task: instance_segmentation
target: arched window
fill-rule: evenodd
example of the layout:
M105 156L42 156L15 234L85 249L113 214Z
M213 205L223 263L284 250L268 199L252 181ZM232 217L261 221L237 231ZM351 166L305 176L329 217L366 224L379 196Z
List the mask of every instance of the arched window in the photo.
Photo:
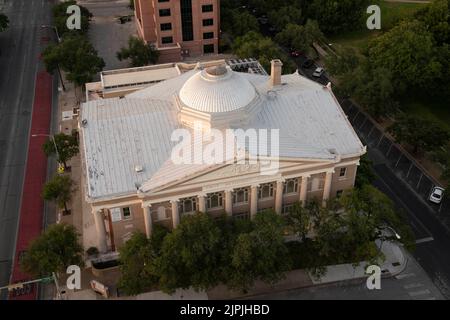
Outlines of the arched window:
M286 179L284 186L283 192L284 194L297 193L298 191L298 179L296 178L292 178L294 179Z
M259 199L263 199L272 198L274 194L274 184L272 183L265 183L267 184L262 184L258 189L258 197Z
M182 213L191 213L197 211L197 197L190 197L186 198L180 199L179 208L179 212Z
M207 199L207 208L209 209L218 208L222 208L223 206L223 197L222 193L218 192L214 193L212 193L208 194Z
M248 188L237 188L233 193L233 203L236 204L243 204L248 203Z

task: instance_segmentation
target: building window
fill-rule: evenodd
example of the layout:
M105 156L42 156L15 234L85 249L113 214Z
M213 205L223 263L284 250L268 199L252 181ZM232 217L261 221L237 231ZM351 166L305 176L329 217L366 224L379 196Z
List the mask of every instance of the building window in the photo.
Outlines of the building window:
M214 53L214 44L206 44L208 45L204 45L204 48L203 53L206 54Z
M163 206L159 206L157 210L157 220L159 221L166 220L167 218L166 212L166 208Z
M283 189L283 194L287 194L296 193L298 192L298 179L296 178L292 178L294 179L287 179L284 184Z
M171 14L171 13L170 9L159 9L159 16L162 17L170 16Z
M162 44L166 44L173 43L173 37L169 36L171 37L163 37L161 38Z
M203 24L204 28L206 26L212 26L214 24L213 19L203 19Z
M172 24L170 23L163 23L160 25L161 31L173 30L172 29Z
M193 31L193 27L192 6L192 0L181 0L180 3L181 18L182 30L182 35L183 41L190 41L194 40Z
M203 33L203 39L210 39L214 38L214 32L205 32L207 33Z
M186 198L180 199L179 208L179 213L191 213L197 211L197 197L188 197L190 198Z
M222 193L218 192L214 193L208 194L207 199L207 207L208 209L221 208L223 207L223 197Z
M232 217L237 220L249 220L250 218L250 216L249 212L245 212L241 213L233 214Z
M169 0L158 0L159 3L164 2L169 2Z
M339 177L344 177L346 176L346 172L347 168L345 167L341 168L340 167Z
M211 4L207 4L209 5L202 5L202 11L203 13L208 12L212 12L213 10L213 5Z
M233 193L233 204L244 204L248 203L248 188L238 188L240 189L236 189Z
M258 199L262 199L273 198L274 191L274 187L273 183L267 183L261 185L258 190Z
M311 179L310 180L308 183L308 191L312 191L312 192L316 191L321 190L324 188L324 180L325 179L316 177Z
M336 192L336 196L337 198L341 197L341 196L343 192L343 190L339 190Z
M124 220L131 219L131 211L129 207L124 207L123 209L122 207L122 212L123 218Z

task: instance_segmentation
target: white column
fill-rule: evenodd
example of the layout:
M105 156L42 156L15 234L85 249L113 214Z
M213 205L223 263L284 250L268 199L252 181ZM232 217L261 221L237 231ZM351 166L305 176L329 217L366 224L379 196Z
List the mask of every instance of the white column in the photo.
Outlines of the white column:
M151 205L145 205L143 206L144 214L144 218L145 230L147 238L150 238L152 233L152 223L153 225L151 214Z
M199 211L203 213L206 213L206 196L205 194L201 194L198 196L199 204Z
M302 176L301 180L300 195L300 199L299 199L303 207L304 206L305 206L307 198L307 192L308 180L309 176Z
M281 214L282 210L282 206L283 190L283 182L284 181L280 180L276 182L276 187L275 206L275 210L277 214Z
M171 203L172 215L172 220L173 228L175 228L178 226L180 219L179 213L178 210L178 200L171 200L170 203Z
M224 191L225 197L225 210L228 215L228 216L232 216L232 190L230 189Z
M253 185L251 186L250 205L250 216L252 220L255 216L257 212L258 194L258 185Z
M330 196L331 186L333 172L327 172L326 174L324 188L323 196L323 200L322 205L325 206L326 206L327 200L329 200Z
M101 209L95 209L93 212L95 224L97 235L97 243L98 249L100 253L104 253L108 250L107 249L106 230L103 216L102 211Z

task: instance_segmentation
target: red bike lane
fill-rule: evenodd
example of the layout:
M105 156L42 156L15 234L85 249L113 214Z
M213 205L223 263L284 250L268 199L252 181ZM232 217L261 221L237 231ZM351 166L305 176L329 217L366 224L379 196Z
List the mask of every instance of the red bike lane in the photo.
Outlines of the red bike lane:
M30 280L33 278L21 271L19 262L21 256L28 246L31 241L41 234L43 222L44 201L41 196L43 186L46 182L47 170L47 158L42 149L42 145L48 138L44 136L40 136L32 137L32 135L39 134L49 134L50 130L52 101L52 76L48 73L44 71L39 71L36 76L35 92L32 115L31 127L30 131L26 167L22 196L19 223L13 268L10 283L16 283ZM37 298L37 287L34 283L20 288L12 290L9 295L9 300L33 300Z

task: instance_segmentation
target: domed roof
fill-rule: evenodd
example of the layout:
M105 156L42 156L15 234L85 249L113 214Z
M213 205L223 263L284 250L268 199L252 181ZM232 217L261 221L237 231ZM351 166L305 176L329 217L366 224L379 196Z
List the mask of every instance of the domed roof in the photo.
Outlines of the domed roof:
M220 113L233 111L244 107L254 100L257 94L255 89L252 84L238 73L233 71L228 67L223 65L208 68L198 72L186 81L179 93L180 100L188 107L199 111L211 113Z

